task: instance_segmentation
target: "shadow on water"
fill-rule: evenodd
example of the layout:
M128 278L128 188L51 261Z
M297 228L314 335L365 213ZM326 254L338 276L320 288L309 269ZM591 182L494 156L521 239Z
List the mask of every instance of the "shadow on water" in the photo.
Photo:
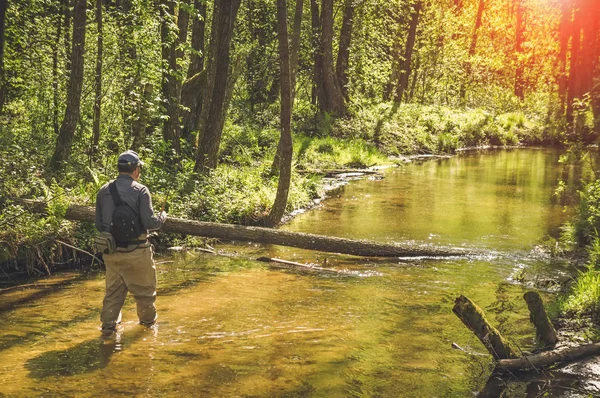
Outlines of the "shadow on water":
M32 288L36 290L30 293L30 294L18 296L18 295L13 298L7 299L3 296L7 296L9 292L14 294L15 289L0 291L0 298L2 298L0 305L0 314L15 309L15 307L33 302L36 302L78 282L82 282L88 278L84 274L55 282L50 282L46 284L36 285ZM25 287L22 289L18 289L21 291L29 287Z
M85 341L67 349L44 352L40 355L27 361L25 366L30 372L29 377L37 379L45 379L51 377L57 377L74 376L88 373L105 368L110 362L111 358L115 353L119 352L141 338L141 337L149 331L140 327L139 330L131 332L126 335L120 332L108 338L96 338Z
M489 378L485 386L476 397L481 398L514 397L517 396L521 397L532 398L546 396L560 396L564 393L568 392L574 396L581 396L577 394L583 394L583 396L598 396L600 391L587 386L580 375L555 371L543 371L540 373L535 372L525 373L521 373L517 376L513 375L507 380L507 377L500 377L493 375Z
M67 322L56 321L51 323L46 322L46 326L38 330L30 332L24 335L6 334L2 336L3 341L0 341L0 352L6 350L23 343L25 341L45 336L51 331L55 330L60 327L65 328L71 327L83 322L86 322L93 318L99 317L99 310L95 310L81 316L73 318Z
M106 367L110 361L111 356L117 351L121 350L121 344L118 340L108 341L104 341L100 339L92 339L65 350L50 351L42 354L30 360L26 363L26 367L30 372L30 377L38 379L44 379L49 377L64 376L74 376L94 371Z

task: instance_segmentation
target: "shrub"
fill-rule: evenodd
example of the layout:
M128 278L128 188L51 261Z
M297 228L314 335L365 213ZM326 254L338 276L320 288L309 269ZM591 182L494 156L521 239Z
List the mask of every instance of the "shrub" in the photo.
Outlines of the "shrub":
M580 200L576 216L573 222L573 230L575 242L581 247L590 244L598 231L600 231L600 181L596 181L587 185L580 193Z
M251 225L260 224L263 218L267 216L268 212L274 201L277 188L277 178L267 178L270 162L266 161L250 167L239 167L223 164L211 173L194 182L192 192L174 205L174 211L182 216L205 221L233 223ZM316 182L309 178L294 174L291 183L286 211L292 211L309 204L316 194Z
M600 312L600 271L591 264L586 271L580 272L577 281L568 297L566 297L562 303L563 310L569 313L573 313L579 315L590 315L596 318Z

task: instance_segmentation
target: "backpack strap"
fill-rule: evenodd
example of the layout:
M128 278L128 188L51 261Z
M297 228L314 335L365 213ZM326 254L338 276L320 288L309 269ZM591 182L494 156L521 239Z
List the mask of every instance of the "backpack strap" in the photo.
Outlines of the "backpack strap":
M120 206L123 202L117 189L116 184L116 180L109 184L109 190L116 206Z

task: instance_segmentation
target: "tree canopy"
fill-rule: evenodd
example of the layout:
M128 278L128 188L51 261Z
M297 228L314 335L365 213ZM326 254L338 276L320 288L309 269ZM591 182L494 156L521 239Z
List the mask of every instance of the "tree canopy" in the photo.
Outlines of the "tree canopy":
M40 173L60 179L71 171L106 167L116 153L130 148L143 151L176 173L191 169L196 176L206 174L228 159L222 144L233 129L287 129L279 120L282 89L281 50L289 47L287 79L292 83L292 132L313 135L344 135L331 129L331 120L352 120L371 104L392 103L395 111L400 106L441 106L459 110L479 109L496 114L519 111L544 121L544 130L592 141L600 130L600 16L595 0L298 0L280 4L273 0L222 1L218 0L3 0L0 4L0 99L2 144L16 145L43 166ZM286 7L286 46L282 46L277 14ZM276 146L268 144L263 150L272 154Z

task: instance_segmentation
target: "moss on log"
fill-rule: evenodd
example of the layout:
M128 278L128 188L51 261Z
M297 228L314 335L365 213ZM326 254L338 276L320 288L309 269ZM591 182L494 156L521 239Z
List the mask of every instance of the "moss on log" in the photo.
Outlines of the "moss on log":
M495 359L517 358L518 357L508 342L502 336L497 329L492 326L487 320L483 311L471 300L462 295L455 300L453 311L469 329L473 331L489 352Z
M536 328L538 341L543 346L553 346L559 341L555 330L545 310L541 296L537 292L531 291L524 294L524 298L528 306L530 313L530 319Z
M226 240L237 240L293 247L312 250L345 254L368 257L447 257L476 255L476 252L458 248L450 248L411 244L387 244L363 240L356 240L305 233L286 231L268 228L206 222L176 218L169 218L163 226L162 231L167 232L216 238ZM65 215L65 219L80 221L93 222L95 218L95 209L91 207L71 204L68 208ZM46 203L39 201L20 199L13 199L15 203L25 206L29 211L41 213L46 212Z

